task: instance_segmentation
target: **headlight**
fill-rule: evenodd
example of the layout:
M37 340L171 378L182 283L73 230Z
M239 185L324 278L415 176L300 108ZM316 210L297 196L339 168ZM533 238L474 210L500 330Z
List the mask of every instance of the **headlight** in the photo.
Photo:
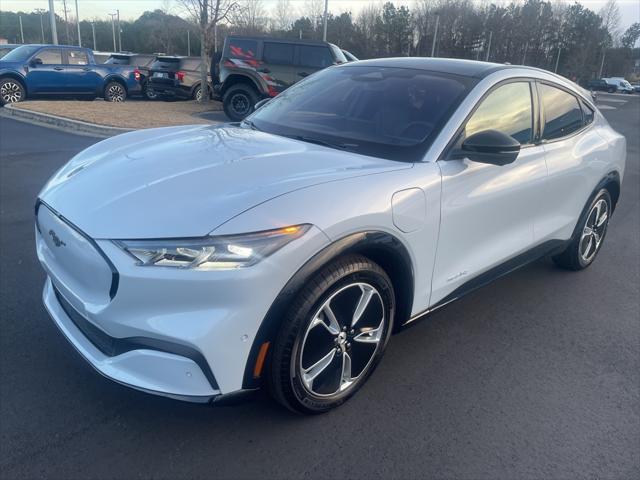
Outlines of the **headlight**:
M290 242L300 237L310 229L311 225L304 224L278 229L239 235L215 236L200 238L161 240L118 240L113 242L137 260L140 266L158 266L205 270L241 268L253 265L272 254Z

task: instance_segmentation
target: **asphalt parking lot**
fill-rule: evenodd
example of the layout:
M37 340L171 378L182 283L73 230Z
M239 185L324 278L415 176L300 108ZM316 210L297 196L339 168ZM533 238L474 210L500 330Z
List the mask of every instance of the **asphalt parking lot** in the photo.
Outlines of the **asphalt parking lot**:
M557 270L549 259L540 261L462 299L393 338L383 362L361 393L335 412L315 417L297 417L265 398L235 407L204 407L151 396L119 386L95 373L63 338L46 314L40 299L44 275L35 257L33 235L33 205L39 189L52 173L77 152L98 140L0 118L0 477L5 478L387 478L525 479L552 478L640 479L640 96L599 96L610 123L628 138L628 161L621 199L599 257L593 266L580 274Z

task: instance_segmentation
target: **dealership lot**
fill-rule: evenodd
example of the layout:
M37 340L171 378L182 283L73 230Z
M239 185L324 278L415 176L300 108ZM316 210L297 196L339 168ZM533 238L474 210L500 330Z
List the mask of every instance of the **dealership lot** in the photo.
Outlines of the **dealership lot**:
M613 126L628 137L628 162L621 200L612 221L604 248L595 264L582 274L560 271L548 260L540 261L468 296L393 338L385 359L371 380L353 400L327 416L296 417L265 398L241 406L211 408L181 403L132 391L100 377L77 355L48 318L39 300L44 276L36 260L33 243L33 205L39 188L69 157L98 140L0 118L0 296L0 469L5 477L130 477L183 478L187 477L394 478L420 477L475 478L637 478L640 474L640 220L640 96L599 95L599 105Z

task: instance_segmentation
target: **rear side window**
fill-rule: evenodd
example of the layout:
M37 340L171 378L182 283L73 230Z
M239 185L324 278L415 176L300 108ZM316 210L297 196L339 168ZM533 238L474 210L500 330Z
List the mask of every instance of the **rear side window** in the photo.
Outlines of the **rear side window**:
M67 63L71 65L88 65L88 60L87 53L82 50L67 50Z
M584 125L587 125L592 123L594 119L594 110L585 103L581 101L581 104L583 112L583 117Z
M56 65L62 64L62 51L59 49L44 49L37 53L35 58L39 58L44 65L51 64L58 64Z
M227 54L229 58L238 59L255 59L257 55L258 45L257 40L252 40L231 38L229 41L228 52Z
M298 65L319 68L324 68L333 64L334 60L328 47L311 46L301 45L299 47L299 56Z
M263 60L268 63L283 65L289 65L293 64L293 59L294 47L292 44L278 43L273 43L265 42L263 53Z
M518 82L507 84L499 87L489 94L482 102L467 122L462 140L476 133L487 130L497 130L512 137L522 144L530 143L532 138L532 107L530 87L528 82Z
M560 138L569 135L583 127L582 111L576 97L560 89L544 84L539 84L539 91L541 96L545 119L545 123L542 138L542 140L551 140Z

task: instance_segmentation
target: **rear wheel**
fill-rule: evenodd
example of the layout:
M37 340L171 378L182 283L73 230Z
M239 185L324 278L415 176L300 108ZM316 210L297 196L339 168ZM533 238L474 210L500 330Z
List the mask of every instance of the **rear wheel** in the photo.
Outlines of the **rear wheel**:
M126 90L124 86L118 82L113 81L106 84L104 96L105 101L114 102L123 102L126 100L127 94Z
M25 94L25 90L22 84L18 81L12 78L5 78L0 80L0 102L3 104L16 103L24 100L26 95Z
M581 270L592 264L601 248L605 237L612 209L612 203L610 194L607 189L602 189L596 195L592 201L588 204L580 218L578 225L578 229L567 249L557 256L553 257L554 262L560 267L571 270Z
M192 96L193 99L199 102L200 102L202 98L203 88L202 90L201 86L197 86L194 90ZM209 93L210 95L210 91L208 88Z
M244 84L238 84L230 87L223 96L223 109L228 118L234 121L240 121L242 120L254 111L258 98L256 91L251 86Z
M292 410L303 413L323 413L342 404L360 389L380 361L392 330L394 313L394 294L390 279L381 267L362 256L352 255L337 261L325 268L304 287L297 297L284 322L274 345L271 359L269 380L271 393L282 404Z

